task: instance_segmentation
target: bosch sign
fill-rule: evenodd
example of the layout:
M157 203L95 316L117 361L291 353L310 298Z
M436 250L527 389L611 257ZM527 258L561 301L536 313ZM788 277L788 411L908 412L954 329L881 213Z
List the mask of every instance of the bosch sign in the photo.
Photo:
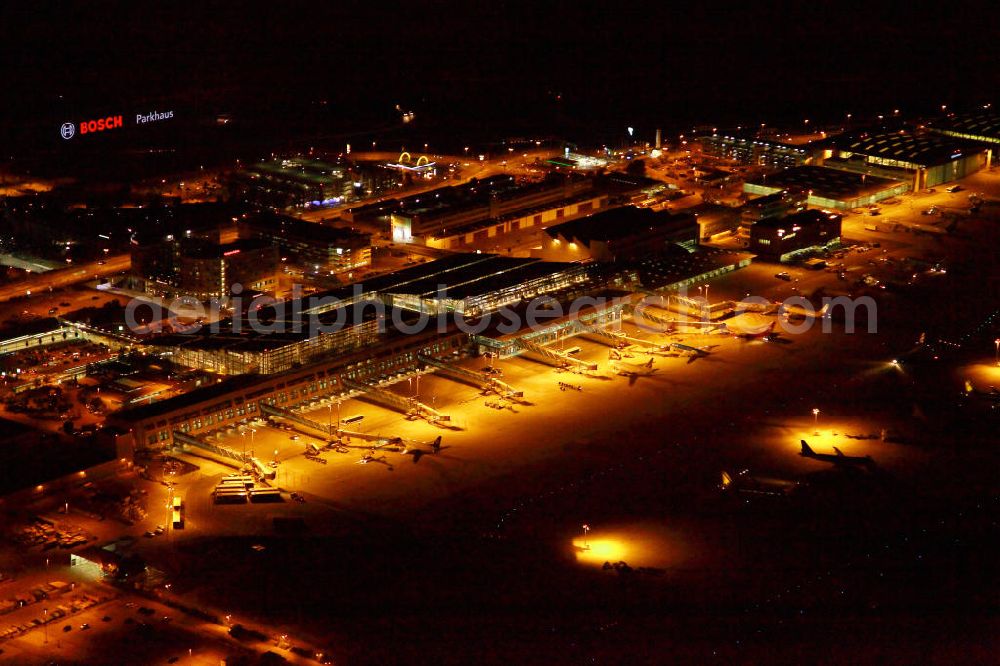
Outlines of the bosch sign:
M64 139L70 139L78 134L82 135L114 129L123 128L123 115L114 115L92 120L82 121L78 123L68 122L63 123L59 128L60 136ZM174 115L173 109L164 112L152 111L146 114L136 114L136 126L154 122L172 119Z
M123 116L117 115L93 120L81 121L77 126L70 122L64 123L60 129L60 135L65 139L70 139L78 133L82 135L123 127Z

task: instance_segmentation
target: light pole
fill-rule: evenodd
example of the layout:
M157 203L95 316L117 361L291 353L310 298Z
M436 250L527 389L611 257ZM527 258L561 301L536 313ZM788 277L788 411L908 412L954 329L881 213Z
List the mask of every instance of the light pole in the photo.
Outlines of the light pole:
M703 320L708 321L710 318L710 306L708 298L709 298L709 285L706 284L698 287L699 294L703 294L704 301L703 312Z
M583 524L582 527L584 534L584 549L589 550L589 545L587 536L591 528L588 524Z
M996 349L995 356L995 361L996 365L1000 366L1000 337L994 341Z
M818 429L818 416L821 411L817 408L813 408L812 413L814 417L814 434L817 435L819 434Z
M44 619L43 623L45 634L44 643L47 644L48 642L48 637L47 635L48 631L47 626L48 628L48 621L47 619L48 609L44 607L43 611L43 615Z

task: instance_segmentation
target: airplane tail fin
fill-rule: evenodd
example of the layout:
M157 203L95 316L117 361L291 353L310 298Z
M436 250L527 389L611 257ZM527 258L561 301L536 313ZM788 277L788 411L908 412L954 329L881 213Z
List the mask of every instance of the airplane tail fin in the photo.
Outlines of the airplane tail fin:
M432 449L437 450L440 448L442 437L441 435L438 435L432 444Z
M812 455L814 452L805 440L800 440L801 444L801 455Z
M836 455L841 457L845 455L843 453L838 447L834 446L833 448L836 453Z
M722 489L726 489L732 485L733 481L730 475L724 470L721 473L721 485Z
M653 366L654 359L651 357L645 365L645 367L650 368L654 367Z

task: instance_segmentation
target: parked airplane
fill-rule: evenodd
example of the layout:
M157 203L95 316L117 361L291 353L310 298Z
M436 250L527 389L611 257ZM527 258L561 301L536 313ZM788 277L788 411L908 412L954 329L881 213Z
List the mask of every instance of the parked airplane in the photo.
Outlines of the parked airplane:
M773 334L776 322L771 322L757 326L745 327L738 325L728 324L727 329L736 337L749 340L760 339L768 340Z
M683 344L674 342L676 343L671 343L671 347L684 355L696 357L702 357L707 356L711 353L707 349Z
M648 362L643 364L632 363L621 360L612 360L612 366L617 375L628 377L630 385L634 383L637 378L641 376L649 376L655 373L657 369L653 365L654 359L650 358Z
M841 466L872 466L874 462L871 456L847 456L836 446L833 447L835 454L825 454L817 453L809 446L805 440L801 440L801 456Z
M825 316L829 309L829 303L825 303L818 311L811 307L807 308L799 305L783 304L780 310L790 317L813 318L821 318Z
M749 470L745 469L736 474L735 478L725 471L721 471L721 479L720 490L727 492L736 492L742 494L761 496L786 496L790 494L800 485L796 482L787 480L759 477L751 474Z

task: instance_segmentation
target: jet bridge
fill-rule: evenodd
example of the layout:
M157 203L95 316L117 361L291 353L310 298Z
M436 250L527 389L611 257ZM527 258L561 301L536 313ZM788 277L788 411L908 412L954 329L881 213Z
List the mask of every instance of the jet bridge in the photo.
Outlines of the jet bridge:
M523 392L516 391L509 385L494 377L487 377L473 371L446 363L435 358L424 356L418 356L418 360L433 368L442 374L455 380L475 386L483 390L492 391L506 398L516 399L523 397Z
M176 443L201 449L228 460L237 462L241 466L250 461L250 456L235 451L225 447L209 443L195 436L179 431L173 431L173 440Z
M346 437L374 443L375 448L396 444L404 444L411 441L400 437L394 437L348 430L340 428L339 424L323 424L293 411L272 405L261 404L261 412L266 415L283 418L325 434L331 437ZM440 446L440 436L436 445ZM419 444L423 442L413 442Z
M399 411L405 414L421 417L432 423L440 421L450 421L450 416L444 415L431 407L422 403L415 399L404 398L374 385L366 384L343 378L342 382L345 387L349 389L360 391L359 398Z
M334 436L336 433L336 428L328 424L323 424L292 411L273 405L262 403L260 406L261 413L270 416L282 417L290 421L317 431L325 433L329 436Z
M573 356L551 348L543 346L522 337L516 340L516 344L519 349L535 355L542 361L558 367L574 366L583 369L592 371L597 369L597 363L584 361Z
M624 334L597 326L585 324L577 322L577 326L580 330L582 336L600 343L613 347L619 347L629 343L629 339Z
M674 319L650 312L654 306L648 305L638 308L634 305L627 305L626 314L630 315L634 323L641 327L644 321L657 327L659 333L667 333L674 332L677 327L699 328L706 332L723 329L727 326L724 322L720 322Z

